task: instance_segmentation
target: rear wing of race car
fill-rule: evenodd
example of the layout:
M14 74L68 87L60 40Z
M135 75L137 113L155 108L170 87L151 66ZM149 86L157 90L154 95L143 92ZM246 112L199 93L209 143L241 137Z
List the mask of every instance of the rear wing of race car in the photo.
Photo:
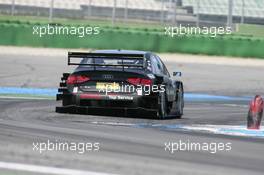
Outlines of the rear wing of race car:
M109 53L94 53L76 52L68 52L68 65L74 65L93 66L95 70L96 67L122 67L123 71L126 68L137 67L135 68L140 68L144 69L146 66L146 62L145 55L143 54L129 54ZM96 58L97 60L98 58L110 60L119 60L118 64L108 64L100 63L96 62ZM127 65L126 60L141 60L140 63L142 64L128 64ZM82 62L83 58L84 59L87 58L92 59L92 61L88 63ZM74 62L73 59L76 59Z

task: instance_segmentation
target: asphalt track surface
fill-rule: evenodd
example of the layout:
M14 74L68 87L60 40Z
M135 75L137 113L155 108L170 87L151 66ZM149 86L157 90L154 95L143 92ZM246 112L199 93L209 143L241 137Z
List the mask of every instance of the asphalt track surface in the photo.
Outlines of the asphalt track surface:
M39 174L41 167L34 171L17 170L9 164L19 163L23 167L32 166L28 168L34 169L33 165L48 167L44 174L66 174L63 170L77 170L84 174L92 174L92 172L118 174L228 174L263 174L264 170L264 143L263 138L230 136L225 135L176 129L168 129L163 126L192 125L225 125L230 126L246 124L247 105L248 101L233 100L190 101L186 102L185 114L182 119L155 120L144 117L119 117L113 116L56 114L53 109L60 104L51 99L25 99L1 97L0 105L0 174ZM173 62L166 62L171 72L176 67L181 67L185 75L183 79L187 92L242 96L251 96L263 90L263 73L263 68L257 67L222 66L217 65L177 63ZM28 56L1 55L0 87L21 87L56 88L62 72L67 71L65 57L57 56ZM41 153L33 149L33 143L40 142L47 142L47 140L54 142L100 143L100 151L87 151L83 154L73 151L45 151ZM179 141L195 143L231 143L232 149L228 151L219 151L213 154L208 151L176 151L172 153L165 149L165 143L171 142L178 143ZM9 168L3 168L8 162ZM223 83L224 79L228 83L234 86ZM242 71L244 76L240 76Z

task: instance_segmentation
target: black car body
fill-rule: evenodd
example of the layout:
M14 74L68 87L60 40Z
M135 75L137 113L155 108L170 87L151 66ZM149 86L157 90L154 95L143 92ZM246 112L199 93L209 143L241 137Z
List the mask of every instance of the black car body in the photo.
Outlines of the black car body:
M183 97L184 94L182 82L172 79L165 65L159 57L155 53L140 51L114 50L100 50L89 53L71 52L68 53L68 65L76 65L78 66L73 73L64 73L60 85L57 96L57 100L62 100L62 107L56 107L56 112L65 113L86 113L93 110L102 111L108 110L121 111L125 115L129 113L141 113L145 112L154 114L158 119L163 119L173 112L177 117L181 117L183 113L184 102Z

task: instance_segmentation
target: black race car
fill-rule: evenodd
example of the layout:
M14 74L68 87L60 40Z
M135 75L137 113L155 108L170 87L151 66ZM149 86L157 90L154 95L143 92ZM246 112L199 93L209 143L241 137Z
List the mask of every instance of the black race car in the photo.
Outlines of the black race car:
M172 79L165 65L159 57L155 53L140 51L114 50L100 50L89 53L68 52L68 65L76 65L78 66L73 73L64 73L61 79L60 88L58 89L57 100L62 100L62 107L56 107L56 112L61 113L88 113L94 111L104 112L108 110L116 111L119 115L121 111L124 115L131 114L154 114L156 118L163 119L170 115L174 115L180 118L183 114L184 102L184 97L183 82ZM174 72L173 76L181 75L181 72Z

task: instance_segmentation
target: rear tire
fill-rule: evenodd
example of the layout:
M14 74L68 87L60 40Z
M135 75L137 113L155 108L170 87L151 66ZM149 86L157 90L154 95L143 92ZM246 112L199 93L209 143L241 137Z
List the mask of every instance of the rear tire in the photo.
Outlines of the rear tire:
M73 104L72 99L72 97L70 96L65 96L67 97L63 97L62 102L62 106L68 106Z
M177 118L182 118L184 105L184 92L183 87L181 83L180 82L177 86L177 90L175 102L176 102L176 113L175 113Z
M158 119L162 119L161 120L166 118L168 114L167 111L168 111L167 108L167 101L166 97L165 92L161 92L159 95L158 100L158 108L157 115Z
M67 88L66 82L70 74L71 73L63 73L63 76L61 77L60 88L60 89L64 91L61 92L63 94L62 102L62 106L68 106L73 104L72 95L71 96ZM58 92L60 92L59 89L58 88Z

